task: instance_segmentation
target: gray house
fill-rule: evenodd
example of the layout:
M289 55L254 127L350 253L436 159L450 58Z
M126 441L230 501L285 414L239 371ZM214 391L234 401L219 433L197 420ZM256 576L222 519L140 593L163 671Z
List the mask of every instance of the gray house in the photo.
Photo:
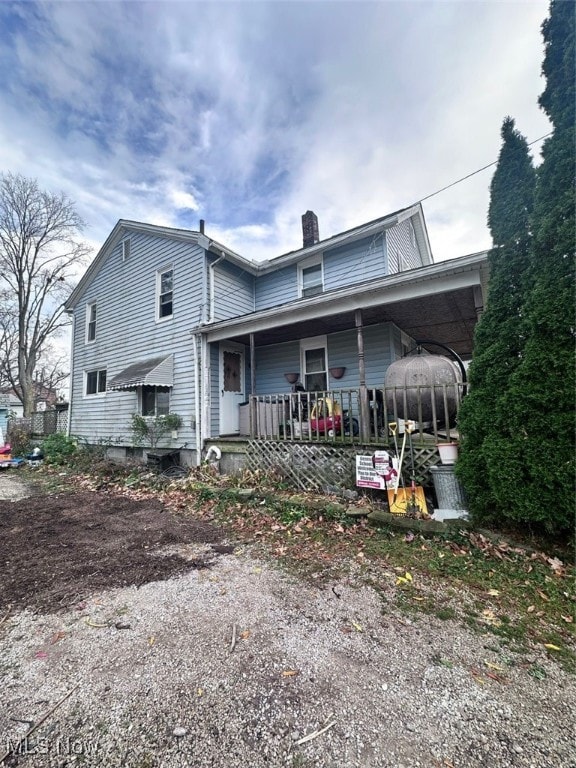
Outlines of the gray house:
M73 321L70 432L90 443L107 442L118 456L129 455L133 441L130 429L131 413L153 416L173 412L182 416L182 427L163 445L182 448L188 463L199 462L207 443L220 437L262 432L255 428L259 403L282 402L297 389L304 393L330 393L334 387L350 392L382 387L388 366L412 348L416 339L430 339L449 346L463 358L471 357L474 326L483 307L487 280L487 254L479 253L434 265L421 206L417 204L320 241L316 216L309 210L303 217L303 248L259 263L244 257L208 237L201 221L199 231L178 230L120 219L66 304ZM274 405L272 431L283 433Z

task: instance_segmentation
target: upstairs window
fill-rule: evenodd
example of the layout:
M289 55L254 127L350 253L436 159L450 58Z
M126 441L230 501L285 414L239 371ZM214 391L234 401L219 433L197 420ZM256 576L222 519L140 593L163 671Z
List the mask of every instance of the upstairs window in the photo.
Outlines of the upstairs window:
M158 319L170 318L173 314L173 269L171 268L162 271L157 274L157 315Z
M93 342L96 338L96 319L97 307L96 302L92 302L87 305L86 312L86 342Z
M152 417L169 415L170 409L170 395L169 390L150 386L143 386L141 393L141 412L142 416L148 416Z
M128 260L130 255L131 243L130 238L123 240L121 244L122 248L122 261L124 262Z
M300 297L310 297L319 294L323 292L323 271L322 258L320 257L312 261L308 260L299 265L299 293Z
M85 381L85 392L87 396L105 393L106 389L106 369L101 369L99 370L94 370L86 372Z

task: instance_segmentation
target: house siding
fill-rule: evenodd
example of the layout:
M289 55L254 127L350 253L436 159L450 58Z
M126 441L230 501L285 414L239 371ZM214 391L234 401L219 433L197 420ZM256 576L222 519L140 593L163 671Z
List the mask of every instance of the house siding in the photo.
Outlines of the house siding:
M218 321L253 312L255 307L254 284L254 277L236 266L225 262L220 262L213 268L214 281L213 320Z
M386 263L385 236L381 231L370 237L333 249L325 251L323 259L324 279L324 290L326 291L343 287L386 275Z
M298 288L297 267L295 264L276 271L257 276L255 283L255 310L259 311L283 304L298 298Z
M389 274L393 274L399 272L423 266L423 259L418 247L417 241L413 244L411 238L410 220L406 220L390 228L387 232L387 256Z
M180 445L187 441L192 448L196 443L196 435L192 426L194 418L194 371L192 339L188 330L201 319L202 281L204 251L199 246L169 238L127 232L131 240L130 257L123 262L121 242L112 249L74 308L74 370L71 384L72 402L70 430L72 434L88 442L108 441L113 444L133 444L130 428L131 414L138 410L137 392L108 392L88 397L84 395L84 375L86 371L106 369L108 382L125 368L137 361L172 354L174 359L174 376L171 397L171 411L180 415L184 422L173 445ZM170 320L156 322L156 273L166 267L174 269L173 307L174 313ZM97 303L96 340L86 344L86 305L91 302Z
M300 372L300 342L297 340L275 345L260 347L256 349L256 386L257 394L272 394L291 391L291 386L285 381L284 372ZM388 323L363 328L365 355L366 384L370 387L383 387L385 370L397 356L393 344L393 325ZM327 335L328 367L346 366L346 371L342 380L334 380L329 375L328 388L337 389L357 388L359 384L357 333L355 329Z

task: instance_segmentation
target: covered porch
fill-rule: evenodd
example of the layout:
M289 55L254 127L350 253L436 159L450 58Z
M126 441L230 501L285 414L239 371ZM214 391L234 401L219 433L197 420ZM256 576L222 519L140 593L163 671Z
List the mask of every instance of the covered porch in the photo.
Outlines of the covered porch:
M409 393L391 392L383 385L389 365L414 350L417 340L423 353L438 354L448 348L465 362L472 356L474 328L484 305L488 275L487 252L483 252L356 285L353 289L339 289L201 328L203 358L211 363L204 366L203 391L213 397L204 397L203 442L222 436L246 435L245 439L324 444L387 445L392 438L389 423L396 423L401 431L406 412L401 403ZM414 440L428 445L456 438L456 414L448 414L450 401L459 404L466 390L461 382L453 387L435 388L430 416L410 416L417 424ZM321 417L321 409L335 410L337 417L331 425ZM421 403L431 394L415 393Z

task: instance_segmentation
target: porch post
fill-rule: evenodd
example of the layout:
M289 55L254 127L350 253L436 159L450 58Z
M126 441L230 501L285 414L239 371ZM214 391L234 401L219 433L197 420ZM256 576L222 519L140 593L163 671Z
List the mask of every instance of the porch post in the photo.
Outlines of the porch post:
M366 384L365 368L364 349L363 326L362 309L357 309L355 313L355 321L357 332L358 362L359 370L359 395L360 423L361 437L363 442L369 442L370 438L370 424L368 400L368 394Z
M250 414L250 433L252 438L254 438L256 430L256 402L254 397L256 394L256 374L255 351L255 344L254 333L250 333L250 379L251 395L249 400L250 404L249 412Z

